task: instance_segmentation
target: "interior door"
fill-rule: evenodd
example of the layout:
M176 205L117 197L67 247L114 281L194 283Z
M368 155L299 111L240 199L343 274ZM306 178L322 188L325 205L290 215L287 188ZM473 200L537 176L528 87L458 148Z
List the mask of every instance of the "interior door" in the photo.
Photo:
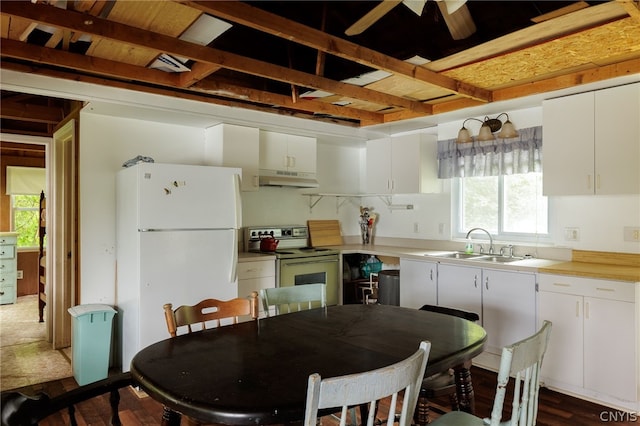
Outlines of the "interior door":
M67 310L75 304L76 286L76 270L75 266L76 216L75 148L76 140L76 120L70 120L58 130L54 134L53 140L51 196L50 208L48 210L51 219L48 223L52 224L49 234L50 238L49 245L50 253L47 257L47 283L50 283L47 292L46 320L50 325L50 336L54 350L71 346L71 318Z

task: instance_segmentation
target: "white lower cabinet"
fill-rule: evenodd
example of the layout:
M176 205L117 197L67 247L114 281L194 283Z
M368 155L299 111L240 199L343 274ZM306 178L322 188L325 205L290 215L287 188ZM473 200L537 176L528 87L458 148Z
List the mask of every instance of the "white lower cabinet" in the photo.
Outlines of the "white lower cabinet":
M238 297L246 297L250 295L253 290L259 293L260 289L275 287L275 260L252 260L250 261L242 261L238 263ZM260 318L265 316L262 305L262 300L259 304Z
M480 314L480 323L487 333L487 341L485 351L493 354L500 355L503 347L516 342L535 333L536 329L536 279L534 273L517 272L484 268L439 264L438 269L438 304L474 312Z
M480 317L480 323L482 324L482 268L443 264L438 264L438 305L455 308L477 313Z
M417 309L426 304L437 305L437 262L422 261L406 259L400 258L400 306Z
M640 379L638 350L639 330L638 296L640 283L634 283L546 274L540 274L539 321L548 320L553 323L549 347L544 360L541 377L548 386L582 395L595 400L636 411L640 409L639 394Z

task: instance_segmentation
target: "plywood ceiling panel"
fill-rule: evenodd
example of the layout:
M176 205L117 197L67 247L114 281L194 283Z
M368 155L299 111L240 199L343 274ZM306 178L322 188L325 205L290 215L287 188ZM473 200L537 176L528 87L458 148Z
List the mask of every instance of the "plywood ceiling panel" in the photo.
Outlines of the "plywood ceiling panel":
M609 58L637 57L640 50L640 26L630 17L618 21L518 51L445 72L442 74L485 88L494 89L537 79L555 76L568 71L583 69L605 61Z

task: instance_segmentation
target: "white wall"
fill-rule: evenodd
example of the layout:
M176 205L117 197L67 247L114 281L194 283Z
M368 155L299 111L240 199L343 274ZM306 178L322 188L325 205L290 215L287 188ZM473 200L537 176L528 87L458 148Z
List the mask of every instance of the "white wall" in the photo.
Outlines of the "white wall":
M204 129L102 115L93 114L90 105L82 110L80 117L79 177L80 257L81 300L77 303L115 303L116 248L115 213L115 177L125 161L139 155L150 156L157 162L192 164L202 164L204 148Z

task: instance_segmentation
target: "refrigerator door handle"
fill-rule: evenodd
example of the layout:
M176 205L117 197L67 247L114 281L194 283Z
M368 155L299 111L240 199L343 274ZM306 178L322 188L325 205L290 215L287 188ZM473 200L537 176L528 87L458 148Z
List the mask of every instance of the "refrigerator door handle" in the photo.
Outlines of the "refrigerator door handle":
M236 210L236 219L235 228L239 230L242 226L242 206L240 190L241 186L241 179L239 174L234 174L234 194Z
M234 284L237 280L238 274L237 275L238 252L237 242L238 234L238 230L234 228L233 232L232 251L232 256L230 269L230 273L229 282Z

